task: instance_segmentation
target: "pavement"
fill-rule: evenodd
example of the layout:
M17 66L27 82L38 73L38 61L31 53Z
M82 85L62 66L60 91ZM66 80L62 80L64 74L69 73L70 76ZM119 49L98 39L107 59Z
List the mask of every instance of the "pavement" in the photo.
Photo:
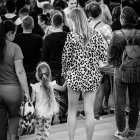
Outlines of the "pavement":
M116 130L115 118L113 117L108 117L98 121L95 121L95 130L93 135L93 139L91 140L116 140L118 139L114 137L114 133ZM61 124L53 125L51 129L49 140L69 140L68 137L67 128L67 124L65 123L63 124ZM77 127L75 135L75 140L86 140L86 133L84 123L84 119L82 119L77 121ZM137 135L134 140L140 140L140 119L139 117L139 121L136 132L137 134ZM24 136L20 137L20 140L35 140L35 135L32 135L28 136Z

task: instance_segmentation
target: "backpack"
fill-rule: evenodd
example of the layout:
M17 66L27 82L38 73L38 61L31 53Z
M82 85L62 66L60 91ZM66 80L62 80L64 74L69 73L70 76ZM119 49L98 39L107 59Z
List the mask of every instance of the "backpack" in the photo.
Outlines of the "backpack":
M129 42L124 32L121 30L122 33L126 41L126 45L122 55L122 64L121 64L119 69L120 73L120 77L122 82L125 83L129 84L140 83L140 47L139 45L135 45L134 42L137 31L135 30L132 40L132 42L130 45Z

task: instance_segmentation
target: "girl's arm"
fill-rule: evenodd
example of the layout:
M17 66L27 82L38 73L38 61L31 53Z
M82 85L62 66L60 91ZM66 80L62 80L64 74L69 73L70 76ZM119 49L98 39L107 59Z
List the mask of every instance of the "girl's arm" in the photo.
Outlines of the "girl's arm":
M35 102L35 92L34 85L32 84L29 85L33 88L32 89L31 98L32 102Z
M67 84L65 80L65 84L64 82L63 86L61 86L57 84L54 85L53 88L59 91L63 91L61 92L66 91L67 87Z

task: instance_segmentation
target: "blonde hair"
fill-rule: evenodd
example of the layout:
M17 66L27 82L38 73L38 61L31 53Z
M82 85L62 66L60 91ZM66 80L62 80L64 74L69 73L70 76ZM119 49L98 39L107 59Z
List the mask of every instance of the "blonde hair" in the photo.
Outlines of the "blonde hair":
M38 65L36 69L36 76L37 80L42 82L42 86L45 94L48 101L48 104L52 112L53 111L55 113L57 113L59 109L58 106L54 93L54 91L51 86L50 84L51 80L51 70L49 66L46 62L42 62L39 64Z
M88 20L84 12L81 8L75 8L70 12L69 17L72 21L73 22L75 27L74 28L74 32L75 32L80 35L81 35L84 40L85 44L89 39L90 30Z

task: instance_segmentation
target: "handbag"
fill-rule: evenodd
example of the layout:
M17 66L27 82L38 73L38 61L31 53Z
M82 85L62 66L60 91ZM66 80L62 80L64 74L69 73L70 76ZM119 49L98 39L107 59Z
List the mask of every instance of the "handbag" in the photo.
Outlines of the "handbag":
M33 134L35 131L35 115L34 113L35 111L33 103L29 100L26 100L24 97L23 103L22 103L20 112L21 116L19 123L19 128L18 130L19 136L28 135Z

